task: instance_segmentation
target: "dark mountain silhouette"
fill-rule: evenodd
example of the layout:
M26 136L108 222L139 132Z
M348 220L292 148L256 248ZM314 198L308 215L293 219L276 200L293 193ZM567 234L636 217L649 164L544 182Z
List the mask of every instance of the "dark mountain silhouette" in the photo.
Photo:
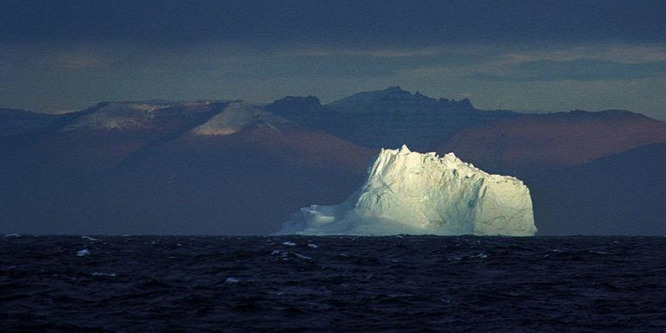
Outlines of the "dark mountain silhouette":
M518 114L508 111L484 111L474 108L468 99L457 101L446 99L433 99L417 93L412 94L398 87L392 87L384 90L359 93L323 106L313 97L288 97L268 105L265 109L295 121L326 130L344 139L362 146L374 148L391 147L398 147L405 143L419 151L433 150L441 145L441 143L463 129L497 119L513 118Z
M62 117L62 115L56 115L42 114L13 109L4 109L0 108L0 136L8 136L38 131L44 129L50 125L58 119Z
M594 235L666 235L666 171L666 143L649 145L606 157L578 166L544 169L525 172L522 176L532 193L535 215L540 235L571 235L575 234Z
M312 96L302 97L287 96L287 97L277 100L272 103L265 106L266 110L280 116L305 125L324 128L333 128L332 122L335 118L332 113L328 112L317 97Z
M26 111L11 109L0 109L0 159L9 155L15 150L37 140L40 133L48 132L53 126L69 116L65 115L51 115L34 113Z

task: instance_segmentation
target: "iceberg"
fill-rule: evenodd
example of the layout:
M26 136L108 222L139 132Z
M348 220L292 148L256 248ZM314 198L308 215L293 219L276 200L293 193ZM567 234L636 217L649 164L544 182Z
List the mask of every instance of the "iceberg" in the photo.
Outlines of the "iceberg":
M329 206L315 205L301 209L288 220L277 234L330 235L362 235L373 236L405 234L462 235L467 234L480 235L533 236L537 230L534 223L533 210L529 188L516 177L489 174L458 158L451 152L440 158L435 152L425 153L412 152L404 144L401 149L382 149L369 169L367 181L342 204Z

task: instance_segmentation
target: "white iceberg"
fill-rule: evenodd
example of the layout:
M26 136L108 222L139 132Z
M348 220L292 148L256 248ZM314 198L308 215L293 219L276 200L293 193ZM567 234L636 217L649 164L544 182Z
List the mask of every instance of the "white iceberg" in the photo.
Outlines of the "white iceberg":
M440 157L435 153L423 153L412 152L404 145L400 150L382 149L369 170L369 176L364 185L341 204L330 206L313 205L302 209L293 215L278 234L334 235L384 235L407 234L460 235L466 234L481 235L531 236L537 232L534 222L533 209L529 189L522 181L514 177L489 174L457 158L452 152Z

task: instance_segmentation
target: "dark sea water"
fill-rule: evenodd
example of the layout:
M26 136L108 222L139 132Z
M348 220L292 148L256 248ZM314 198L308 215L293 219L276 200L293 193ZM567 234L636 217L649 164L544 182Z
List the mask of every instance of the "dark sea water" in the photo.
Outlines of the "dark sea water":
M537 237L533 238L404 236L388 237L95 237L68 236L40 237L4 235L0 237L0 332L130 332L153 331L216 332L326 331L349 332L386 331L425 332L432 331L455 332L666 332L666 237Z

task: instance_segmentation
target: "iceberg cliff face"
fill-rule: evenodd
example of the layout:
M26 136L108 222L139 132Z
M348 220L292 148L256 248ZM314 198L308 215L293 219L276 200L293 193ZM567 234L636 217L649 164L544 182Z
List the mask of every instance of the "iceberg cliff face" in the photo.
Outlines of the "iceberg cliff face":
M459 159L451 152L440 158L434 153L423 154L411 151L404 145L400 150L382 149L370 169L366 183L343 203L333 206L313 205L302 209L286 222L279 234L348 235L434 234L439 235L459 235L463 234L488 235L533 236L536 232L529 189L518 179L509 176L491 175Z

